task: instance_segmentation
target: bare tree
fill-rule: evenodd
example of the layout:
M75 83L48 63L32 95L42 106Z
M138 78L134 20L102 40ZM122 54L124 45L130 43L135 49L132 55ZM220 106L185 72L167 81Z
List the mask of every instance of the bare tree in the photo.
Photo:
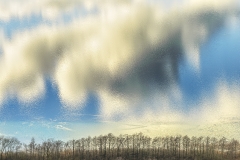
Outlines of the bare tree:
M226 138L224 137L222 137L219 142L219 145L221 149L221 156L223 160L224 157L224 153L226 142Z
M228 140L224 137L218 140L217 138L211 137L196 137L194 136L190 139L187 135L183 137L180 135L175 136L157 137L152 138L141 133L130 135L127 134L116 136L110 133L106 135L101 135L93 138L89 137L76 140L70 140L66 142L59 140L50 139L44 140L41 144L37 144L34 138L32 138L29 144L22 144L17 138L0 136L0 144L1 160L30 160L34 159L41 160L73 160L77 159L92 160L104 159L108 160L115 159L140 159L144 160L149 159L149 160L172 159L198 159L215 160L222 159L227 160L240 158L239 153L239 141L235 139Z

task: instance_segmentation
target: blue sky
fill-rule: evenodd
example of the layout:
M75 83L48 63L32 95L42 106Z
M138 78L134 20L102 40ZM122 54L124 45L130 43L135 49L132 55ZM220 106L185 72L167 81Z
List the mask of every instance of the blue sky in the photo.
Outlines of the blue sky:
M223 117L227 118L238 117L240 102L239 97L240 63L240 22L238 1L180 1L104 1L83 1L25 0L21 3L17 1L8 1L0 0L0 8L5 8L0 11L0 98L0 134L8 136L15 136L20 139L26 141L33 136L40 140L48 138L63 139L79 138L83 136L113 133L128 133L143 132L150 135L163 134L163 129L155 125L164 123L189 124L188 129L178 129L181 127L169 125L164 134L176 134L180 133L195 134L200 130L193 129L195 125L205 126L214 123L220 124ZM235 132L236 128L230 128Z

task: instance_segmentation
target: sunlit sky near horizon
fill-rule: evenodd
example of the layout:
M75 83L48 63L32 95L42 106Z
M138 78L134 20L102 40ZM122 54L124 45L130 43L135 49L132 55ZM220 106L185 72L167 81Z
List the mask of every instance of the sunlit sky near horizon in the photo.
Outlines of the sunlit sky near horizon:
M117 134L142 132L151 136L166 134L202 134L240 138L238 134L240 122L240 9L240 2L236 0L170 0L116 0L112 1L108 0L20 0L0 0L0 135L16 137L26 142L35 136L38 141L49 138L62 139L69 139L111 133ZM229 132L225 132L223 128L228 128Z

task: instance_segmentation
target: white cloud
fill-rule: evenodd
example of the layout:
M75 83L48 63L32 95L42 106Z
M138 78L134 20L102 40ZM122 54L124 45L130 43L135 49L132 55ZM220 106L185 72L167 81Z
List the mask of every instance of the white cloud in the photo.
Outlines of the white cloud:
M192 22L188 22L183 26L182 37L183 44L185 51L186 57L195 70L195 71L199 71L200 67L200 53L199 48L200 50L200 45L207 39L208 33L207 33L208 31L206 27L204 25L200 24L195 24Z
M203 97L202 103L198 105L200 105L202 109L198 112L202 120L210 122L219 122L224 119L227 118L235 117L239 117L240 107L239 109L240 101L239 97L240 95L240 90L239 83L233 82L230 83L223 80L220 80L216 85L214 92L215 93L211 95L213 96L206 95L208 94L204 95L207 97Z
M5 0L1 0L0 3L0 19L6 21L10 19L12 17L20 17L27 16L34 12L34 8L35 9L36 9L35 11L38 11L40 7L41 5L42 7L42 1L38 0L35 0L34 2L30 0L23 0L19 1L17 0L9 1Z
M57 129L69 131L71 131L73 130L62 125L56 125L55 128Z
M48 27L42 26L37 29L15 35L11 41L4 41L3 46L3 54L0 59L0 100L10 96L16 97L23 102L29 101L31 102L44 95L45 89L45 77L50 78L56 86L58 90L60 99L67 107L71 106L75 107L84 104L89 91L96 92L99 96L101 103L101 111L104 116L110 117L116 113L125 114L131 107L135 107L142 102L142 98L151 98L152 94L152 88L157 88L156 93L172 90L171 86L175 85L178 68L178 58L186 51L192 61L196 64L196 68L199 68L199 47L205 40L210 33L230 14L229 8L230 1L225 1L217 4L207 2L196 5L187 5L183 7L170 9L168 12L162 12L160 8L143 3L120 1L119 3L106 1L105 3L98 3L86 4L90 7L97 4L101 12L97 15L92 15L85 19L77 20L68 26L62 27ZM67 3L75 4L75 1L51 1L51 6L63 7ZM179 99L181 95L178 89L173 91ZM48 1L37 1L36 5L41 3L40 7ZM13 4L18 6L18 2L9 4L11 8L14 8ZM175 112L169 109L173 117L175 116ZM12 9L8 15L15 14ZM25 13L20 12L16 14L25 15ZM212 16L204 16L208 14Z
M219 80L214 87L213 92L209 92L203 91L201 97L198 97L202 100L197 104L192 104L191 108L187 111L181 112L182 109L178 107L183 105L177 104L178 108L177 106L174 110L174 104L170 101L172 100L168 95L160 94L156 94L152 96L153 102L149 104L155 106L159 105L160 107L156 108L150 107L149 108L145 107L141 115L137 114L125 120L129 121L129 119L135 121L140 120L152 122L191 122L194 124L208 124L221 123L225 119L229 119L240 118L239 114L240 110L239 106L240 102L239 95L240 97L240 88L239 83L235 82L228 82L224 80ZM181 103L181 99L177 102ZM137 118L131 118L135 116Z
M228 82L224 80L219 80L216 84L212 93L206 92L202 92L202 101L199 103L191 106L191 109L187 111L181 112L181 108L175 108L174 110L174 105L171 101L167 95L161 94L157 94L152 96L153 102L146 102L152 107L148 107L148 105L144 104L144 108L138 112L132 112L121 120L117 122L119 124L115 127L115 131L118 135L118 132L123 130L125 134L133 134L139 132L152 136L157 136L176 135L178 134L192 136L213 136L219 138L224 136L228 138L239 138L240 115L239 117L240 109L240 98L239 100L240 93L240 89L239 82ZM108 122L104 125L108 126ZM182 106L179 103L178 106Z
M139 113L133 112L129 115L124 117L121 121L118 121L116 126L110 129L114 129L113 133L118 135L121 131L125 134L133 134L139 132L152 136L158 136L160 135L165 136L181 134L181 135L198 136L214 136L218 138L224 136L228 138L239 138L238 132L239 133L238 127L240 123L231 119L232 114L229 118L229 113L221 112L229 108L230 112L233 113L235 109L231 111L234 107L229 104L224 106L220 106L220 109L214 102L211 106L207 106L205 111L205 103L207 104L207 101L212 101L211 97L205 102L205 101L197 106L191 106L199 109L195 112L184 113L177 109L172 109L172 103L168 100L163 98L163 99L155 100L159 108L146 107ZM103 123L107 127L111 127L107 123ZM161 105L158 103L164 101L166 101ZM214 99L215 102L220 100ZM229 132L225 131L226 127ZM224 101L225 105L228 101ZM213 111L217 113L213 113Z
M113 94L109 91L101 91L99 92L98 93L100 101L101 99L100 114L105 116L101 117L100 116L101 120L105 120L114 119L117 117L115 116L121 116L125 115L130 112L129 106L134 106L135 104L130 102L133 102L129 100L125 97L120 95L115 95ZM134 98L133 96L132 98ZM121 118L123 118L122 116Z

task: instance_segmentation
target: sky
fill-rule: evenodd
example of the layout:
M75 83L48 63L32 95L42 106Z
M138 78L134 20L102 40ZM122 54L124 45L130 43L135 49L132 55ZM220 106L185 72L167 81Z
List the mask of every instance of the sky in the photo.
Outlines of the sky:
M27 141L34 137L39 141L49 138L60 139L64 140L111 133L116 134L130 134L140 132L151 136L162 135L174 135L178 134L222 136L239 138L238 131L240 123L240 64L240 2L236 0L167 0L92 0L88 1L84 0L0 0L0 135L16 137L23 141ZM229 132L224 131L227 127Z

